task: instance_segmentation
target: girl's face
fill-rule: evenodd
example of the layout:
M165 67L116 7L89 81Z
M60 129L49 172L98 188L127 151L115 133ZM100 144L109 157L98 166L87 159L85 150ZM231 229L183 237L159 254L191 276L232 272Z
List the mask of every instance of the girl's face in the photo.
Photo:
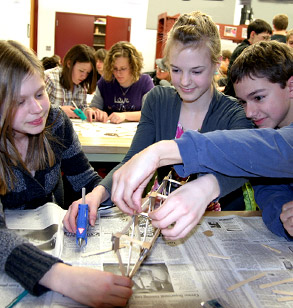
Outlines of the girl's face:
M254 77L253 79L249 77L245 77L239 82L234 84L236 94L244 108L247 117L251 119L259 128L271 128L282 127L289 124L293 121L292 116L289 111L291 106L290 100L293 96L293 94L289 87L290 80L289 79L288 84L283 90L278 83L272 83L266 78L262 78Z
M104 62L102 60L98 59L96 61L96 68L99 74L102 75L103 71Z
M92 70L92 66L90 62L76 62L73 67L72 72L72 80L75 85L77 85L79 84L86 79L91 72Z
M27 134L35 135L41 133L44 129L46 122L50 106L50 104L45 88L45 84L43 78L38 74L31 75L27 75L23 80L21 86L20 95L18 103L12 125L15 134L15 138L19 138L29 135Z
M209 49L205 46L200 46L195 49L191 47L185 47L181 43L177 43L170 48L169 61L170 59L171 77L172 83L178 92L183 102L190 103L194 102L200 99L209 103L211 98L211 91L213 78L216 67L216 65L211 62Z
M114 76L118 82L122 87L129 87L133 82L133 78L129 62L129 59L126 57L119 57L115 59L113 67L113 72Z

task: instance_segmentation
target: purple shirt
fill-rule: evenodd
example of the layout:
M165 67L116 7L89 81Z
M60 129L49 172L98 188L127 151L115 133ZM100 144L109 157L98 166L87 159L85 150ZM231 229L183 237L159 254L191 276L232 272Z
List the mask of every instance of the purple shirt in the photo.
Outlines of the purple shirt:
M103 107L99 104L97 104L98 100L96 97L100 95L97 92L91 103L90 107L96 107L105 111L110 115L113 112L136 111L140 111L142 106L142 99L145 94L154 87L153 81L150 76L146 74L142 74L137 82L133 83L130 87L125 88L120 86L116 79L113 81L107 82L101 77L97 84L99 86L97 87L103 100Z

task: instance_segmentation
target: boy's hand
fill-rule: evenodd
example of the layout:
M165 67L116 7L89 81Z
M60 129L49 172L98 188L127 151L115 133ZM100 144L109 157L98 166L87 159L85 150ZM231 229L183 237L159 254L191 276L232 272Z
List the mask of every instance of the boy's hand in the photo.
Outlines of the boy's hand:
M289 235L293 236L293 201L291 201L283 205L281 215L280 213L280 218L286 231L290 234Z

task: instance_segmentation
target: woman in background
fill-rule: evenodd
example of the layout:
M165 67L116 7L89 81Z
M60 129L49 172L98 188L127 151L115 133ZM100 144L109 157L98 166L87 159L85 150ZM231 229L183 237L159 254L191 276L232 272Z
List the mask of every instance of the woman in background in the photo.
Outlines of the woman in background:
M80 44L72 47L65 55L63 61L63 66L54 68L45 72L45 79L46 89L52 106L60 106L67 115L71 118L79 118L74 112L75 106L84 111L87 107L87 93L93 93L95 89L97 77L96 67L96 63L93 49L86 45Z
M143 59L141 54L131 43L122 41L114 44L108 52L104 63L103 76L98 82L95 94L89 108L85 111L89 122L95 121L106 122L108 120L113 123L120 123L126 121L140 121L141 109L145 94L154 87L151 77L146 74L141 74L143 63Z

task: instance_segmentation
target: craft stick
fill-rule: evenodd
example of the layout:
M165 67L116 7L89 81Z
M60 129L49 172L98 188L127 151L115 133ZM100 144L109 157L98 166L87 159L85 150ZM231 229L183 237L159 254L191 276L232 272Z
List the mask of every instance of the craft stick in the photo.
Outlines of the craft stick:
M120 236L121 239L123 236L123 239L128 240L130 242L136 243L137 244L144 248L145 248L149 249L150 247L150 243L141 241L137 239L133 238L133 239L129 236L123 234L123 235Z
M293 297L293 292L289 291L277 290L272 290L273 293L283 295L292 295Z
M129 249L129 253L127 267L127 272L126 276L130 275L129 274L130 268L130 264L132 252L132 246L133 242L132 240L130 243ZM133 240L134 236L135 226L135 222L136 220L134 215L132 218L133 223L132 221L132 226L131 239Z
M261 244L262 246L271 250L278 253L281 253L281 251L279 250L264 244Z
M293 301L293 296L286 296L284 297L278 298L277 301L280 302L289 301Z
M113 248L106 248L108 249L104 249L92 252L85 253L81 254L81 257L86 257L90 256L97 255L105 253L112 251L113 251ZM119 249L125 248L127 246L125 245L121 245L120 244Z
M251 282L260 278L261 278L266 275L265 271L264 273L261 273L251 277L245 280L239 282L231 286L226 290L230 291L235 290L235 289L240 287L245 284Z
M217 254L208 253L207 255L211 257L213 257L223 259L232 259L228 256L216 255Z
M289 279L285 279L280 281L276 281L271 283L263 284L262 284L258 286L262 289L267 288L273 286L280 285L278 284L283 284L289 282L293 282L293 278L287 278Z

